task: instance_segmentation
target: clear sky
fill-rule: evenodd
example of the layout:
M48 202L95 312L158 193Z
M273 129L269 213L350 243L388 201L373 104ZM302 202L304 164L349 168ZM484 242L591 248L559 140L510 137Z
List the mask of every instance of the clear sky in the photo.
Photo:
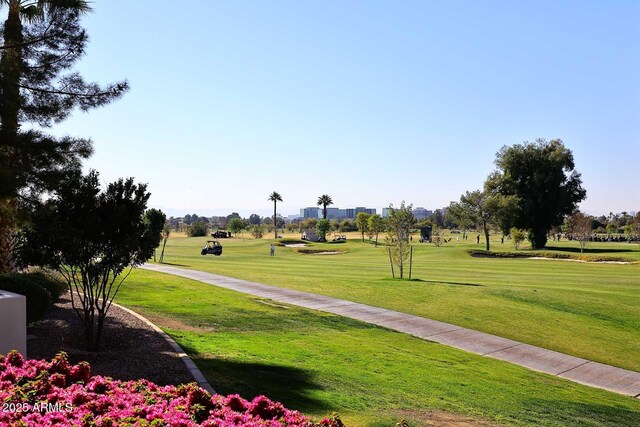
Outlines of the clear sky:
M368 206L378 208L403 201L431 209L446 206L465 191L480 188L500 147L538 138L561 138L573 152L588 195L581 208L592 214L640 210L640 1L535 1L523 2L431 1L234 1L93 0L94 12L84 19L92 41L79 69L86 77L103 83L128 78L132 89L121 101L87 114L78 112L54 131L93 138L96 152L86 166L99 170L105 183L126 175L149 184L151 204L171 214L269 214L273 206L266 199L274 189L284 197L278 212L289 215L314 204L322 193L331 195L336 207Z

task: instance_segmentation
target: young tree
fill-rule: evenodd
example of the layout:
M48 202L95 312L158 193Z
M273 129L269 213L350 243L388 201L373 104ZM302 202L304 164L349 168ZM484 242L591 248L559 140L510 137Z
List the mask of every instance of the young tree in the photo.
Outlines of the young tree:
M510 236L513 242L515 250L517 251L519 249L519 245L524 241L526 237L526 233L523 231L515 227L512 227L510 231Z
M447 210L446 219L462 230L463 234L462 238L464 239L468 230L476 225L475 219L471 217L469 211L462 206L457 202L451 202Z
M235 235L245 229L246 225L244 221L240 218L233 218L227 223L227 228Z
M327 219L327 206L333 204L332 198L328 195L324 194L319 197L317 201L317 205L323 207L323 219Z
M264 236L266 229L265 231L265 226L262 224L254 224L249 229L252 236L256 239L260 239Z
M375 235L375 246L377 247L378 243L378 239L379 233L384 231L386 226L384 218L377 214L374 214L369 217L368 222L368 230Z
M317 221L316 229L320 238L326 240L326 234L330 231L331 227L331 224L329 220L325 219L321 219Z
M486 188L506 196L513 195L518 197L518 207L510 225L529 231L531 243L534 249L540 249L546 245L548 231L554 226L561 225L565 216L575 210L577 206L586 196L586 192L582 187L581 175L576 171L572 152L564 146L561 140L557 139L548 142L539 138L535 143L526 142L509 147L504 147L498 152L495 162L497 169L490 177Z
M78 0L0 0L0 6L6 6L7 18L1 31L0 62L0 273L13 270L13 247L18 211L36 203L43 192L54 191L59 182L80 168L80 161L91 154L91 140L67 137L57 138L47 135L41 129L66 119L75 107L86 110L104 105L121 96L127 89L126 81L102 88L93 83L88 83L76 72L66 73L84 53L88 38L79 23L80 14L88 10L87 2Z
M416 225L416 220L412 212L412 205L405 206L404 200L399 208L393 208L392 204L389 207L389 216L387 219L388 233L387 242L390 246L391 252L392 262L398 266L400 278L404 278L404 267L410 251L410 235L411 229Z
M432 232L432 236L431 241L436 247L440 247L442 245L443 241L443 236L442 229L437 226L438 225L433 225Z
M364 243L364 236L368 229L368 220L370 215L364 212L359 212L356 216L355 222L358 230L361 232L362 236L362 240Z
M277 207L277 202L282 202L283 200L280 194L275 191L270 194L270 195L268 200L274 202L274 213L273 217L274 233L274 238L277 239Z
M490 250L490 226L493 224L498 224L505 211L509 213L517 202L516 196L507 196L497 193L492 193L487 190L483 191L478 190L471 192L467 192L460 197L460 201L455 208L461 212L464 217L468 218L474 222L477 226L481 227L485 236L486 250Z
M37 265L57 270L65 279L72 297L72 305L82 322L88 351L99 351L105 318L112 302L130 271L148 260L159 243L164 222L157 212L144 213L150 195L145 184L135 184L131 178L114 182L101 192L97 172L92 171L86 176L77 175L62 182L54 194L33 212L32 221L24 231L20 251L25 265Z
M586 215L579 211L576 211L566 219L566 229L568 234L572 236L572 239L578 241L580 245L581 252L582 254L588 241L590 240L592 231L592 223L593 217Z

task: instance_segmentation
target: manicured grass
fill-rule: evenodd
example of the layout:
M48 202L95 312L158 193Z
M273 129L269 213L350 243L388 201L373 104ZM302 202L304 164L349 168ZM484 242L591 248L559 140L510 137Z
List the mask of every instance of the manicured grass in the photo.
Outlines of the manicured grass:
M216 390L221 393L239 393L247 399L263 393L311 416L322 417L338 411L349 426L389 426L406 417L412 425L425 425L423 417L431 411L445 411L503 424L516 425L580 426L637 426L640 419L640 400L588 387L489 358L485 358L342 317L279 304L178 277L137 269L125 282L117 301L151 318L161 326L188 352Z
M392 280L386 249L352 239L339 246L348 252L337 255L303 255L290 248L277 247L275 257L269 257L270 240L236 239L222 240L225 253L220 257L198 255L205 238L172 238L167 245L165 261L186 267L255 281L277 286L317 293L392 309L448 322L601 362L640 372L640 264L624 265L582 263L542 260L473 258L467 253L468 249L485 247L476 243L473 234L468 241L452 242L439 247L428 244L419 244L415 237L413 275L414 281ZM640 250L638 244L616 243L594 243L587 246L587 253L602 256L610 255L640 260ZM579 252L576 242L550 242L549 250ZM493 248L497 250L512 250L510 243L501 244L498 238L494 238ZM332 250L336 245L315 243L311 248Z

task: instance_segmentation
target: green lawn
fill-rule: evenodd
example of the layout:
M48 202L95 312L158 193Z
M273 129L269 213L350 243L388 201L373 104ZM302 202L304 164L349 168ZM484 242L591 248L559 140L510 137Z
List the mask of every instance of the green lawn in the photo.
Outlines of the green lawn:
M473 234L467 243L453 241L439 248L429 244L415 244L413 275L414 281L392 280L385 246L376 248L372 244L351 240L344 244L315 244L316 249L320 247L348 249L347 253L336 255L301 255L291 248L277 247L275 258L269 256L269 241L237 238L222 240L224 251L222 257L202 256L198 252L206 238L172 238L167 244L165 261L182 266L260 282L272 285L317 293L392 309L444 321L624 368L640 371L640 265L590 264L563 261L471 258L465 249L485 247L476 244ZM640 260L640 250L638 244L614 243L589 244L587 251L592 254L618 256ZM565 250L577 250L577 243L566 242L550 242L550 246ZM496 239L492 249L511 250L511 246Z
M485 358L342 317L280 304L181 278L138 269L125 281L117 301L151 318L166 330L191 356L217 391L224 394L237 392L247 398L263 393L311 416L322 417L338 411L349 426L392 426L403 417L413 425L424 425L424 417L431 411L444 411L500 424L564 426L625 426L640 425L640 400L588 387L489 358ZM286 265L285 251L279 250L278 257L270 261ZM207 258L207 262L217 263L233 256L230 251L218 259ZM393 288L401 285L386 281L385 286Z

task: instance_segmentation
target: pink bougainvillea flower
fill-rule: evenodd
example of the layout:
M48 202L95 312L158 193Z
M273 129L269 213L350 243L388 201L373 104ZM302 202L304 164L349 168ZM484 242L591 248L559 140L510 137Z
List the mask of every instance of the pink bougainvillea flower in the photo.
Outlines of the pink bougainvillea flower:
M212 396L194 383L180 386L160 386L146 380L122 381L100 376L92 376L89 364L85 362L74 365L69 364L66 354L62 353L50 360L25 360L18 352L12 352L5 356L0 355L0 404L8 410L0 412L0 427L20 425L26 427L80 426L113 427L124 425L128 426L217 427L339 427L333 421L326 419L317 424L298 412L287 409L280 403L272 401L265 396L258 396L250 402L236 394L227 396L216 395Z

